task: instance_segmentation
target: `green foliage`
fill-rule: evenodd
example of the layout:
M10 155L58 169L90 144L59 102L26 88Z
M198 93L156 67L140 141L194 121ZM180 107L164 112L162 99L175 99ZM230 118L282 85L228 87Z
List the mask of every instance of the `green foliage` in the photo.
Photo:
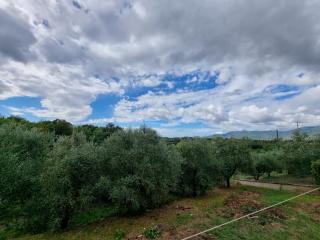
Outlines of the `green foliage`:
M267 174L285 167L293 174L307 174L311 171L310 162L320 158L320 139L309 139L297 132L292 141L275 142L227 139L211 139L189 138L169 140L161 138L156 132L144 126L135 130L124 130L112 124L102 127L87 125L75 127L63 120L48 121L33 123L18 117L0 118L0 227L17 231L37 232L62 229L72 226L90 223L98 219L121 214L136 214L162 205L178 195L197 196L205 193L209 188L218 184L223 180L230 186L230 179L237 171L248 172L258 178L262 174ZM152 239L160 236L156 228L145 230L145 236ZM317 180L319 178L319 161L313 161L312 172ZM191 216L182 215L177 218L178 222L188 221ZM118 239L124 238L119 230Z
M177 147L183 158L183 161L181 165L181 173L178 190L180 194L190 196L195 196L199 195L204 194L211 184L215 183L219 177L217 170L217 165L214 158L211 148L210 142L208 140L200 139L194 139L190 140L182 140L177 146Z
M43 121L36 124L34 125L42 131L46 132L50 132L53 133L58 136L71 136L73 132L73 128L72 124L64 120L57 119L53 121Z
M248 149L247 142L245 141L233 139L226 139L216 138L214 141L214 154L217 161L220 165L219 166L221 175L226 183L227 187L230 187L230 178L237 172L235 171L241 170L245 172L250 166L250 155Z
M113 234L113 239L116 240L121 240L125 239L125 232L121 229L116 229Z
M117 207L116 213L136 213L144 211L149 208L158 207L170 200L172 195L176 190L176 184L180 170L181 158L174 146L167 146L154 131L144 127L137 130L120 131L119 127L109 124L104 132L110 137L102 144L92 144L81 131L73 131L71 136L57 136L61 135L70 135L60 127L52 135L42 127L54 125L67 126L64 121L54 121L54 123L41 123L41 127L30 128L24 124L2 123L0 129L0 213L0 217L22 229L33 232L62 229L67 228L76 217L100 205ZM99 214L92 217L97 218Z
M320 160L318 160L313 162L312 161L311 169L312 175L313 175L315 179L317 184L320 185Z
M89 224L93 223L99 220L111 217L117 216L119 212L118 211L114 206L110 205L104 206L106 205L101 205L103 206L99 206L86 209L88 210L76 212L72 218L70 224L71 227Z
M191 221L194 217L192 213L181 213L181 214L179 213L176 218L176 223L179 225L184 225Z
M12 116L5 118L7 117L2 117L0 114L0 126L4 124L10 124L22 126L25 128L29 129L32 128L33 124L23 118L19 116Z
M34 130L30 130L25 127L10 123L11 124L3 124L0 128L0 214L0 218L4 219L8 222L18 222L17 227L24 230L37 231L42 225L41 223L43 219L34 213L42 210L39 201L41 198L39 194L41 187L39 176L43 168L46 156L48 152L51 143L49 135L38 132Z
M110 200L122 209L130 213L135 213L143 211L149 208L157 207L166 202L170 199L170 192L174 191L180 166L180 156L173 146L167 146L154 131L143 127L137 130L118 131L109 138L102 146L101 151L103 165L102 166L103 171L108 172L110 178L113 183L110 193Z
M54 144L53 149L49 156L47 164L41 177L42 181L43 191L45 197L46 205L48 212L47 220L48 228L55 229L63 229L67 227L74 213L80 210L90 207L94 200L93 190L95 185L100 179L100 166L97 154L96 147L90 143L87 143L81 135L75 135L71 138L62 137Z
M111 123L109 123L104 127L98 127L91 125L86 125L78 126L76 129L80 132L84 133L87 139L96 143L100 144L114 133L122 130L122 128Z
M285 159L286 167L289 173L294 175L302 177L303 176L310 175L311 167L311 160L315 160L314 151L314 145L311 139L308 139L308 135L301 133L297 129L294 133L291 141L288 141L285 147Z
M148 239L158 239L161 235L160 231L155 227L151 227L146 229L143 231L143 236L147 238Z
M262 174L267 174L269 177L271 172L276 171L280 171L282 170L281 161L282 156L282 152L280 151L272 150L274 151L261 152L255 153L251 153L251 156L252 164L249 169L249 173L253 175L256 180L259 180L260 176L264 175Z

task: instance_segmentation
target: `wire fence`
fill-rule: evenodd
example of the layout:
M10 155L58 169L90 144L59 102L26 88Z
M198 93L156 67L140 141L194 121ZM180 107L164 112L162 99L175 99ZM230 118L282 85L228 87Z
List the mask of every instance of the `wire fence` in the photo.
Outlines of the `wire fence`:
M295 196L279 202L275 204L269 206L248 214L232 220L216 226L212 227L208 229L182 239L182 240L186 240L191 239L204 234L222 227L227 225L241 220L257 214L277 206L293 200L302 196L309 194L318 190L320 190L320 187L316 187L318 188L313 189Z

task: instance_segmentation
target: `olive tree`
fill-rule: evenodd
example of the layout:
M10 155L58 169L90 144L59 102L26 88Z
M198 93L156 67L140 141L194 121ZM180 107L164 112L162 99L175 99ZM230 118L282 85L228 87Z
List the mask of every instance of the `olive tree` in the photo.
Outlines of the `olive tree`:
M217 169L217 165L214 160L214 156L212 153L211 146L209 141L204 139L193 139L189 140L183 140L178 143L177 147L183 158L183 161L181 165L181 174L179 184L179 191L182 195L193 196L204 194L210 186L211 184L216 183L219 177L219 173Z
M40 175L43 169L45 160L51 144L51 136L47 134L41 133L33 129L30 130L21 125L13 124L4 124L0 126L0 213L0 217L6 219L6 223L14 222L19 225L18 228L33 231L37 231L42 227L43 217L36 214L41 211L40 196L41 185L40 180Z
M260 180L259 179L263 174L267 174L268 177L270 177L271 172L276 171L280 171L282 170L282 166L281 162L282 152L277 150L273 150L271 151L259 152L255 152L251 154L251 157L252 163L249 169L248 168L248 173L253 175L255 179L256 180Z
M312 162L311 168L311 172L314 177L317 184L320 185L320 160L319 160Z
M233 175L238 171L236 170L241 170L246 171L250 165L250 156L249 152L248 147L245 141L233 139L228 139L216 138L214 141L215 153L215 157L219 163L221 175L226 183L226 187L230 187L230 180Z
M170 193L174 192L176 187L177 177L180 170L180 156L173 146L167 146L161 139L156 132L143 126L142 128L134 130L131 129L123 131L118 131L111 135L102 145L101 156L103 156L102 165L103 170L112 182L112 186L110 190L110 198L111 202L128 213L134 213L141 212L149 208L157 207L166 202L170 199Z
M298 130L297 130L293 133L292 140L288 141L285 147L285 161L288 172L290 174L298 176L303 176L310 175L311 171L311 162L313 159L313 148L310 140L307 135L302 133Z
M88 208L95 199L94 197L93 190L101 175L100 172L100 164L96 148L92 143L86 141L84 135L77 134L70 137L60 137L54 145L53 149L49 156L46 166L42 175L42 190L45 197L45 203L48 209L48 228L57 229L63 229L67 228L74 213L82 209Z

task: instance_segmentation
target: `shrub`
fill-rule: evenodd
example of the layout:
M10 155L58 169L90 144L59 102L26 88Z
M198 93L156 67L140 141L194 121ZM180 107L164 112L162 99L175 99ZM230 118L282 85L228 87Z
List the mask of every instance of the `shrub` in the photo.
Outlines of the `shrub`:
M116 240L123 240L125 237L125 232L121 229L116 229L113 234L113 239Z
M315 179L317 184L320 185L320 160L312 162L311 168L312 170L311 169L312 175L313 175Z
M160 206L170 199L170 195L175 189L181 161L180 156L173 146L167 146L153 130L143 127L136 130L118 131L112 135L106 140L102 146L100 155L103 156L102 163L102 171L107 173L113 184L110 190L110 200L120 208L129 213L135 213L142 212L148 208L152 208Z
M24 126L15 124L4 124L0 126L0 213L0 217L9 223L13 222L17 223L17 228L33 232L38 231L43 228L43 218L42 214L38 214L38 212L42 213L43 209L41 204L40 188L41 190L40 175L44 166L45 160L51 144L51 136L47 134L41 133L33 129L29 129Z
M42 175L42 191L45 198L45 203L47 210L47 228L54 229L62 229L67 228L74 213L80 210L83 210L89 207L94 203L95 199L93 191L100 178L100 170L99 159L97 155L96 147L92 144L86 142L85 138L80 134L79 136L76 135L71 138L67 137L60 137L54 145L53 149L49 156L46 166Z
M253 175L256 180L260 180L259 179L261 175L266 174L270 177L271 172L276 171L278 171L283 168L281 167L280 160L281 152L277 151L267 151L265 152L253 153L251 154L251 158L252 162L250 168L248 169L248 173Z
M219 164L220 171L221 175L225 181L227 187L230 187L230 179L238 170L247 171L250 166L250 155L246 144L243 140L229 139L224 139L218 138L214 140L215 156Z
M292 140L288 141L285 147L285 157L286 167L288 171L288 173L296 176L303 177L311 174L310 173L311 162L313 158L313 147L307 135L302 133L298 130L296 130L293 134Z
M143 235L145 237L148 239L158 239L161 235L160 231L155 227L150 227L152 228L148 228L144 230Z
M212 152L210 148L210 143L208 140L200 139L194 139L192 140L184 140L179 143L177 147L183 158L183 161L181 165L181 172L179 184L179 193L183 195L191 196L195 196L199 195L204 194L211 185L216 182L218 177L217 165L214 160Z

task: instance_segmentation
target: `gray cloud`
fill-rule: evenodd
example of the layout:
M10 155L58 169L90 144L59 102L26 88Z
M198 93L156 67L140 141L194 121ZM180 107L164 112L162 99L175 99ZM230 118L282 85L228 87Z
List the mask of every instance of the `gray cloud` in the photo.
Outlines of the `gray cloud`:
M313 0L266 0L262 1L250 0L175 0L135 0L105 1L95 0L51 1L18 0L11 4L0 6L0 54L12 58L12 62L0 64L0 75L11 79L0 79L0 98L4 99L11 96L38 96L43 99L41 111L34 109L27 110L39 116L56 116L81 120L90 115L90 103L100 94L111 92L123 93L132 87L155 87L165 83L158 77L150 77L146 79L140 76L163 76L167 71L178 75L197 69L220 73L217 82L219 88L200 91L189 89L167 95L156 91L140 96L133 101L122 100L116 106L113 118L127 122L140 121L145 119L171 121L175 124L198 121L226 129L264 125L282 125L304 115L309 123L318 121L319 107L310 95L304 94L320 85L320 2ZM263 90L276 84L294 85L302 89L299 96L279 102L274 99L280 96ZM31 61L30 65L16 67L15 61L27 61ZM295 115L296 106L309 109ZM44 68L44 73L37 73L37 68ZM297 77L301 72L305 73L303 77ZM76 114L72 109L80 109ZM46 79L47 74L53 78Z
M276 70L277 67L268 65L269 61L275 61L277 65L281 64L284 68L293 65L314 69L319 63L319 26L320 18L318 12L320 8L320 3L316 1L278 1L272 0L262 1L235 1L231 0L223 1L187 1L134 1L131 8L122 14L118 11L121 7L121 1L117 4L105 4L97 9L95 1L89 3L89 7L92 11L90 16L83 22L82 28L83 32L89 39L118 48L120 43L127 44L131 41L130 47L122 46L119 52L120 57L124 64L135 65L146 63L146 68L151 69L157 65L165 69L171 66L177 66L189 64L196 64L212 65L233 59L242 58L258 61L246 71L251 74L260 74L265 71ZM141 51L134 52L134 45L146 45ZM147 46L148 41L155 42L157 47ZM122 59L122 49L126 51Z
M90 1L64 1L50 2L47 12L41 13L41 8L27 6L27 1L17 3L30 10L30 18L36 18L47 19L52 29L46 34L41 36L40 50L39 55L44 54L49 61L72 62L76 59L87 63L83 65L89 70L105 67L104 75L114 74L122 77L140 72L155 72L164 71L190 65L206 68L222 63L231 64L235 61L244 61L252 63L240 67L244 74L251 76L259 76L268 72L281 70L295 66L317 72L320 59L320 17L318 13L320 6L320 2L310 0L304 1L268 0L259 2L252 0L200 1L186 0L170 1L166 0L162 1L102 1L94 0ZM65 47L58 43L65 42ZM78 11L83 8L89 11ZM83 54L83 49L89 50Z
M26 61L30 56L30 46L36 42L36 40L28 24L20 18L5 11L0 8L0 54L6 57L9 57L18 61Z

